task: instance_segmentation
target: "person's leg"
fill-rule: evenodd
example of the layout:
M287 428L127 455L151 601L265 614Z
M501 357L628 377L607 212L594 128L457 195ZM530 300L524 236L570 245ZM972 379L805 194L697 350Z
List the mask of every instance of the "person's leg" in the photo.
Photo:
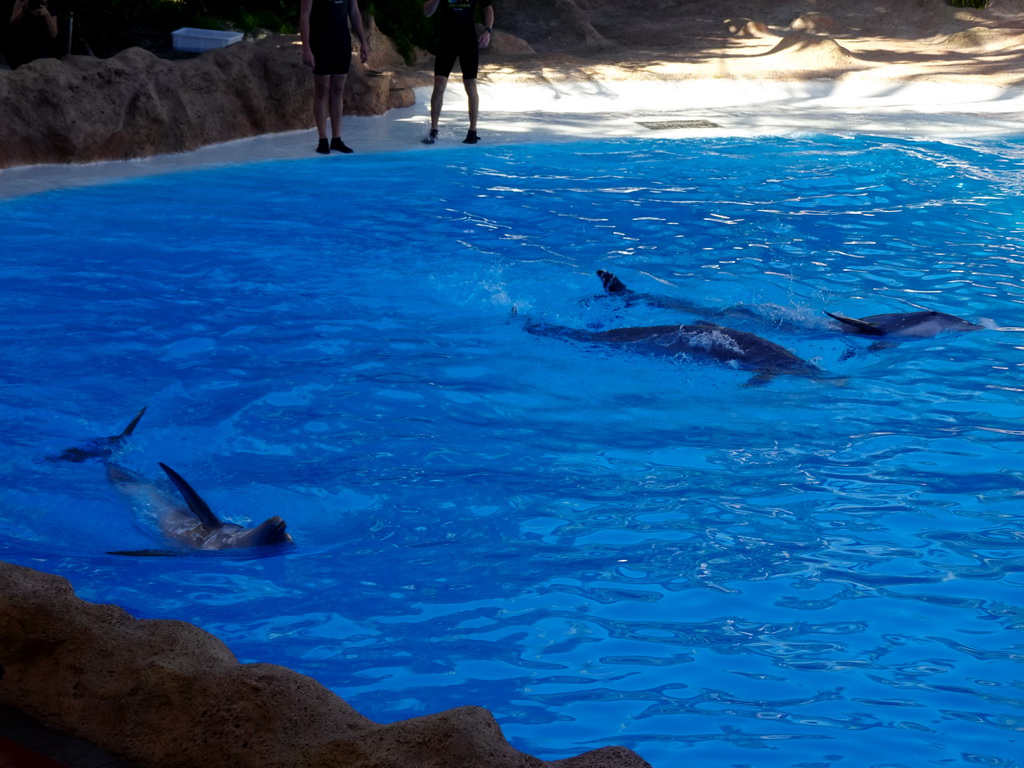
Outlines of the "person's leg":
M475 77L468 79L464 79L464 85L468 99L469 127L466 138L462 142L468 144L475 144L479 142L479 138L477 134L477 120L479 105L479 99L477 89L477 81Z
M439 75L435 75L434 80L434 87L431 95L430 106L431 117L430 120L430 128L426 137L422 139L423 143L432 144L437 140L438 132L439 120L443 104L443 99L447 84L449 78Z
M314 75L314 97L313 112L319 138L319 143L316 151L322 154L328 154L327 127L328 101L331 77L327 75Z
M477 122L479 107L479 98L477 88L477 78L464 79L464 86L467 94L468 102L469 130L475 133L477 126Z
M434 65L434 82L430 102L430 128L427 135L422 141L427 144L435 143L438 135L439 121L443 105L443 100L449 77L458 57L458 47L450 37L444 36L439 42Z
M467 95L468 103L469 126L466 138L463 143L470 144L478 143L479 139L477 135L477 122L479 107L479 99L477 87L477 79L479 63L479 50L477 38L473 34L465 42L465 47L460 56L460 65L462 69L464 87Z
M332 138L330 144L330 149L347 153L353 152L341 141L341 128L342 124L344 87L347 79L347 75L331 75L330 82L329 108L332 133Z
M435 132L438 128L440 115L442 110L444 95L448 81L448 77L435 76L434 81L434 85L431 97L431 130Z

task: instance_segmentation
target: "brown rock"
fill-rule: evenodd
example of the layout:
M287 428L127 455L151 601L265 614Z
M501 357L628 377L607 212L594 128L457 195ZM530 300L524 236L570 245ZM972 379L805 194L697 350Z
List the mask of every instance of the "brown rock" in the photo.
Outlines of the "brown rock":
M367 15L363 17L365 30L371 51L366 67L370 71L392 71L405 67L405 61L390 38L383 34L380 30L372 16ZM358 55L353 55L353 64L358 63ZM354 41L354 45L358 46L358 42Z
M147 768L405 768L414 765L423 768L650 768L637 754L618 747L592 751L568 760L548 763L515 750L506 742L496 721L485 709L465 707L387 725L368 720L315 680L272 664L241 664L223 643L203 630L182 621L136 620L116 606L92 604L76 598L67 580L0 561L0 703L20 709L51 728L76 737Z
M788 67L824 71L854 69L860 65L860 61L848 50L830 38L825 38L807 35L787 35L769 52L764 55L784 59Z
M605 45L606 41L592 25L578 5L571 0L509 0L497 6L495 27L529 41L536 50L574 49Z
M953 50L996 50L1014 45L1019 45L1019 40L1007 40L1006 34L980 26L974 26L949 36L940 43L943 47Z
M486 53L502 56L511 55L511 56L535 53L535 49L525 40L514 35L495 29L492 35L491 40Z
M809 12L800 15L790 24L790 29L794 31L816 34L834 35L839 34L842 30L841 25L833 18L817 12Z
M0 167L45 162L82 162L140 157L161 153L186 151L209 144L263 134L304 128L312 126L312 75L302 64L296 36L272 36L256 42L243 42L181 61L166 61L136 47L105 60L79 56L35 61L12 72L0 71L0 102L11 106L0 111ZM385 37L372 26L375 72L355 61L346 92L346 113L361 115L382 114L391 108L413 104L412 88L386 66L404 64Z
M737 19L727 19L724 23L727 34L733 37L748 38L757 38L768 37L772 35L767 25L762 22L744 18Z

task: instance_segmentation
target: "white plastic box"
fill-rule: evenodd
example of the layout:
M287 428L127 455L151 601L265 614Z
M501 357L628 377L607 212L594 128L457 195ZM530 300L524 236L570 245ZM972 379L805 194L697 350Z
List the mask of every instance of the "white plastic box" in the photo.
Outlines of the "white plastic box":
M174 50L182 52L200 53L217 48L221 48L239 42L243 39L243 34L239 32L222 31L193 28L182 28L172 32Z

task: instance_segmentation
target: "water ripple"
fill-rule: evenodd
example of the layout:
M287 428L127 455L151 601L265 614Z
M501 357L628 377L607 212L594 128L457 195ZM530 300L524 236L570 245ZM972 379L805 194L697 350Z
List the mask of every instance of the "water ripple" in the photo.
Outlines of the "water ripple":
M225 640L241 660L283 663L316 677L375 720L396 720L471 703L490 707L517 748L554 760L611 742L631 746L659 768L681 763L753 766L1015 764L1021 724L1021 496L1020 306L1024 299L1020 141L934 143L862 136L623 142L354 157L342 186L317 162L293 161L196 172L4 201L5 245L20 258L1 263L0 423L9 448L0 485L0 556L69 576L86 599L120 603L138 616L191 620ZM158 461L173 461L224 518L244 522L282 513L299 545L283 558L123 557L106 553L159 548L156 533L124 507L97 464L65 465L45 459L88 438L115 433L143 403L150 411L120 461L156 480ZM842 378L823 382L783 377L757 388L738 370L661 360L526 333L523 317L588 330L711 319L762 335ZM932 308L984 323L985 330L876 348L873 339L837 333L825 311L858 316ZM595 269L612 269L637 293L630 303L602 294Z

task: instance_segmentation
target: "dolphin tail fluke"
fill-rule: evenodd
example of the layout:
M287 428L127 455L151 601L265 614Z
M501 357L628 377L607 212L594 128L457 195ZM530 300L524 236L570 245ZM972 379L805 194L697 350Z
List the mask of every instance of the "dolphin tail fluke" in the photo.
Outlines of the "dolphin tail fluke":
M877 325L869 322L831 313L826 311L825 314L843 324L851 327L860 333L868 335L884 335L885 331Z
M108 459L117 450L123 439L131 435L146 411L148 407L143 407L122 432L116 436L93 439L84 445L66 449L58 456L47 457L49 461L67 461L77 463L83 462L93 458Z
M602 270L597 270L596 274L601 279L603 288L609 293L624 293L628 291L627 287L612 273Z
M147 412L147 407L143 407L117 438L123 438L131 435L134 431L142 417Z
M175 471L163 463L158 464L165 472L177 489L194 515L204 524L212 528L217 528L221 526L221 522L212 511L208 505L188 483Z

